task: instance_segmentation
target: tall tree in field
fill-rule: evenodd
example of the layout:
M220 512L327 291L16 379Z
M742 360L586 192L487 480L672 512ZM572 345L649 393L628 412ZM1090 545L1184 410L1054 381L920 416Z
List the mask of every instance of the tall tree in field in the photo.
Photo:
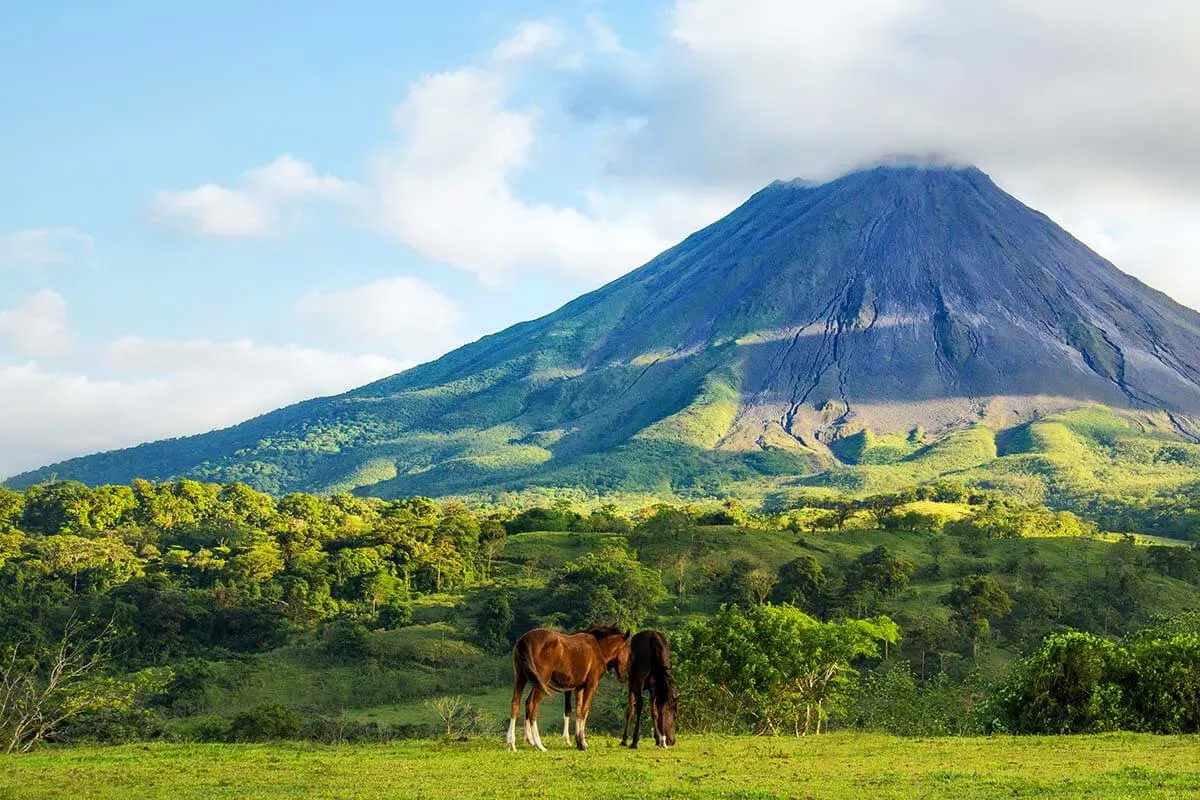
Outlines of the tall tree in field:
M990 576L970 576L957 581L949 592L941 598L942 603L947 606L955 617L963 623L971 642L973 659L977 659L980 639L986 635L990 629L990 620L1006 616L1012 609L1011 598L999 583Z

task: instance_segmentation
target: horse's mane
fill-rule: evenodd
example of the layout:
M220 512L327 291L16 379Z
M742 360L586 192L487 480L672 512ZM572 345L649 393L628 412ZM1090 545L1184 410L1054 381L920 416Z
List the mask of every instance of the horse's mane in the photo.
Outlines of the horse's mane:
M600 640L613 636L624 637L625 633L619 627L611 625L594 625L583 631L589 634Z

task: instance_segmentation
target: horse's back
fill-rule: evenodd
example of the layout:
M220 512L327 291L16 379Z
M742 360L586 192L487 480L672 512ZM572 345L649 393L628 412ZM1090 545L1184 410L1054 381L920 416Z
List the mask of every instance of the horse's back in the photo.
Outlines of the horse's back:
M650 690L659 683L672 684L669 645L661 632L653 630L643 630L634 635L630 641L630 689L634 691Z
M514 669L523 672L545 689L551 691L572 689L587 678L595 661L595 640L587 633L568 634L545 628L535 628L522 635L514 646Z
M670 667L670 656L669 645L661 632L653 630L643 630L633 636L630 642L631 657L635 663L640 662L653 666Z

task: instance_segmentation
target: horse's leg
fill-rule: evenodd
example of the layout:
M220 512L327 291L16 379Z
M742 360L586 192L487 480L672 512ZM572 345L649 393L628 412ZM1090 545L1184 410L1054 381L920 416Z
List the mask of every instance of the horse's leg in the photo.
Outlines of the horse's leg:
M626 746L630 727L632 723L633 719L635 699L635 685L631 676L631 678L627 694L625 722L622 735L621 746Z
M640 738L640 732L644 703L643 691L639 690L636 696L636 716L633 731L632 741L630 745L631 749L637 749Z
M587 718L594 692L595 684L588 683L578 689L576 699L576 711L575 742L578 750L587 750L585 734Z
M516 751L515 727L516 721L519 714L520 702L526 683L526 679L522 670L516 669L514 676L514 682L509 725L506 736L506 746L511 751Z
M569 726L572 704L572 691L568 689L564 693L563 737L565 743L569 746L571 741Z
M665 735L662 729L661 714L660 705L657 698L652 693L650 705L650 711L656 746L666 748Z
M542 751L546 749L541 743L537 725L537 714L540 703L546 695L539 686L533 686L526 701L526 740L537 749Z

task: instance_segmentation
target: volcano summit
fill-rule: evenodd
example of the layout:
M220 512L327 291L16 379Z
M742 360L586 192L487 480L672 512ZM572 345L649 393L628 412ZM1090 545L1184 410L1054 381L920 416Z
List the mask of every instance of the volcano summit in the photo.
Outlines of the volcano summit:
M1118 270L1045 217L1009 196L976 168L881 166L818 185L776 181L728 215L636 270L548 315L476 341L434 361L336 397L307 401L220 431L66 461L13 479L17 487L54 475L97 483L183 475L219 481L241 480L268 491L353 489L372 494L441 494L534 484L639 489L704 489L725 481L840 474L848 464L884 464L920 479L1037 452L1030 426L1083 408L1109 427L1192 451L1200 415L1200 315ZM966 441L973 455L931 467L930 457L962 450Z

